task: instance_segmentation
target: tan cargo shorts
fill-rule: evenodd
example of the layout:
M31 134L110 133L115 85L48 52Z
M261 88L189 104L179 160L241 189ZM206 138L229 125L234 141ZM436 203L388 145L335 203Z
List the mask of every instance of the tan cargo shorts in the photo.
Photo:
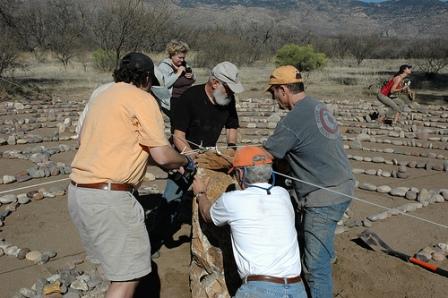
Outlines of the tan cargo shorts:
M145 226L143 208L131 193L123 191L112 191L77 187L70 184L68 190L68 209L73 222L77 228L88 257L98 260L102 266L106 277L112 281L129 281L145 276L151 272L151 252L149 236Z

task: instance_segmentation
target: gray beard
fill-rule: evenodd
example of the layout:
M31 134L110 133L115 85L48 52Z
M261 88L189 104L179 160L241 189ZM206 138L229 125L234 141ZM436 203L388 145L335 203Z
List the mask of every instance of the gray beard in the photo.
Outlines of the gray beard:
M213 93L213 97L216 103L217 104L221 106L227 106L231 101L231 97L230 97L225 94L221 94L223 93L217 90L214 90Z

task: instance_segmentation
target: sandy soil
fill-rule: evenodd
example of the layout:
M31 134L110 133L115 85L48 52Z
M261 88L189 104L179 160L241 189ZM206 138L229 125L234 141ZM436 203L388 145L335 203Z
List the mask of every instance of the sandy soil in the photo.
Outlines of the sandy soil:
M0 237L18 246L41 250L51 249L58 251L58 256L45 265L33 265L28 261L6 256L0 257L0 298L12 297L21 287L30 287L38 278L47 277L73 261L84 257L84 252L78 235L68 215L66 196L35 201L21 207L6 219L5 226L0 227ZM334 293L336 297L353 298L363 297L422 298L431 297L438 298L447 297L448 279L435 274L385 254L371 251L362 246L356 240L363 228L355 228L336 236L336 247L337 261L333 268L335 286ZM148 290L145 297L177 298L190 297L188 274L190 259L190 246L188 242L170 249L162 246L160 257L154 260L154 272L148 285L153 290ZM379 234L389 245L398 250L412 255L422 248L441 242L448 242L448 230L403 216L395 216L373 225L372 230ZM396 179L362 175L355 177L361 182L371 182L377 185L386 184L390 186L415 186L419 188L448 188L447 173L408 168L410 179ZM448 226L448 202L430 205L411 214L443 224ZM357 190L354 196L383 206L394 207L407 203L407 200L367 191ZM267 97L261 91L270 70L264 68L255 76L248 70L246 76L251 78L250 84L257 87L249 88L245 97ZM33 164L27 160L13 160L0 158L0 175L15 174ZM382 211L382 209L356 201L350 206L355 218L361 218ZM381 156L403 160L427 161L427 158L349 150L349 154L367 156ZM58 176L45 179L35 179L19 184L0 185L0 192L13 189L66 178L68 176ZM354 168L391 170L397 167L371 163L351 161ZM423 152L427 149L394 146L390 144L364 143L368 148L399 148L406 151ZM90 78L88 87L73 93L80 99L86 99L98 80ZM51 156L52 160L70 163L75 152L71 151ZM311 85L312 94L316 91L319 96L324 93L332 95L335 87L329 85L320 90L321 85ZM184 225L175 236L190 235L190 226ZM34 145L1 146L0 151L29 147ZM83 263L78 267L84 271L93 268L93 264ZM165 181L158 180L150 184L163 189ZM342 92L341 86L337 86L338 92L355 97L352 91ZM447 150L431 150L431 152L448 156ZM448 259L438 265L448 269ZM62 90L59 95L64 99L68 90ZM45 143L40 145L50 146L57 143ZM67 180L57 184L67 185ZM43 128L39 133L46 133ZM27 191L38 187L22 190ZM149 171L159 171L153 168ZM204 72L201 79L206 77Z
M23 206L7 218L5 226L0 229L0 237L18 246L41 250L52 249L58 251L58 257L44 265L32 265L28 261L6 256L0 257L0 273L1 297L11 297L20 287L30 287L37 278L51 275L71 261L85 255L77 233L68 216L65 196L52 199L45 199L41 201L35 201ZM336 251L338 259L334 267L335 297L446 297L447 279L382 253L367 250L356 241L358 235L364 228L355 228L336 237ZM402 216L396 216L375 224L372 229L380 235L389 245L398 250L412 255L424 247L448 240L448 234L445 229ZM188 282L188 268L190 260L189 242L170 250L162 246L160 258L155 259L154 274L160 282L159 297L190 297ZM386 184L393 186L413 186L431 188L447 187L446 173L414 169L409 169L411 177L405 180L359 175L360 182L369 181L377 185ZM429 219L448 226L448 203L439 203L417 210L413 215ZM358 190L355 196L375 203L390 207L398 206L408 202L404 199ZM29 165L29 161L1 159L1 174L11 173L15 169L23 169ZM370 206L355 201L351 208L356 219L381 211L376 207ZM1 185L0 191L61 179L67 176L58 176L45 179L36 179L19 184ZM70 162L75 152L65 152L51 157L56 161ZM353 161L352 166L359 168L377 168L376 164ZM185 224L176 236L189 235L191 227ZM351 154L374 156L379 154L349 150ZM150 184L163 190L164 180L158 180ZM93 265L85 263L79 267L89 269ZM381 147L385 144L366 144L370 147ZM390 170L394 167L381 164L382 169ZM448 269L448 262L444 261L441 265ZM394 156L408 160L409 156ZM381 156L390 157L387 153ZM66 181L58 183L66 185Z

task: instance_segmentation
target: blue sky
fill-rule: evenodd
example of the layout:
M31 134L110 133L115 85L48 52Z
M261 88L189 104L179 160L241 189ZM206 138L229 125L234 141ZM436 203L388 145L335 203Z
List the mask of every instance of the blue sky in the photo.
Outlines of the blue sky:
M361 0L359 1L366 2L374 2L372 3L383 2L387 0ZM447 1L448 1L448 0L440 0L444 2Z

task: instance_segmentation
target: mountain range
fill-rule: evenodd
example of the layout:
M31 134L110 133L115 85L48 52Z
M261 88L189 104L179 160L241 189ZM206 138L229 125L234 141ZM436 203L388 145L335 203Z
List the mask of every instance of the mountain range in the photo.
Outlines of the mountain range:
M237 18L243 22L270 23L293 28L299 28L319 34L329 35L346 34L378 34L389 37L416 38L435 38L448 36L448 3L436 0L391 0L378 3L369 3L351 0L214 0L175 0L174 4L183 11L188 18L190 24L195 23L200 27L217 25L230 26Z

